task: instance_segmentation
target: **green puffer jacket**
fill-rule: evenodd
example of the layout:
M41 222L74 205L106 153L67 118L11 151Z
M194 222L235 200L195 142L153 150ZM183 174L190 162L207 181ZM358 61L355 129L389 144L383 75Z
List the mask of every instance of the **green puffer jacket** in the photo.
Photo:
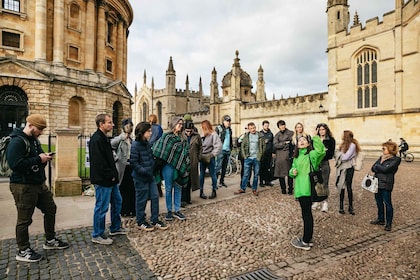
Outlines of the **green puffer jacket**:
M296 198L304 196L311 196L311 191L309 175L310 170L310 166L309 159L310 159L315 170L318 170L320 163L326 154L324 146L318 135L312 138L312 144L314 149L307 154L307 148L299 149L298 157L293 159L292 167L289 171L290 176L295 179L295 183L294 194ZM293 174L293 169L297 169L297 174L295 177Z

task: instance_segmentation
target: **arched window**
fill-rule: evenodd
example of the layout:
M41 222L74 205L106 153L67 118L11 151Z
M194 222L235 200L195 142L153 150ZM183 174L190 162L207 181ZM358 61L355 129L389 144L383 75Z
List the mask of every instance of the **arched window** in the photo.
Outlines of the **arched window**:
M80 15L81 17L80 9L79 5L76 3L72 3L69 6L68 28L72 29L80 31L81 28L80 23Z
M147 103L145 102L143 102L142 107L142 121L147 121L148 119L148 110Z
M83 100L79 97L72 97L69 101L68 122L68 126L71 127L82 127L83 104Z
M122 118L123 114L122 104L118 101L116 101L113 105L113 111L112 118L114 125L113 132L113 136L114 136L118 135L120 131Z
M21 88L14 86L5 85L0 87L0 137L8 135L12 132L13 128L20 127L24 127L28 113L28 99L26 94Z
M356 84L357 106L358 109L377 107L378 102L377 89L377 51L370 49L365 49L359 53L356 57Z
M162 103L159 101L156 106L157 106L157 111L158 121L162 126Z

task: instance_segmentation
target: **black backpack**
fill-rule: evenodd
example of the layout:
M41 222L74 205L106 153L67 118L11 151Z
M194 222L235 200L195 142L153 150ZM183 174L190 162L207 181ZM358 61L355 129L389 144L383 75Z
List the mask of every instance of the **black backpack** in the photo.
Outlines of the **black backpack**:
M8 136L2 137L0 140L0 175L3 176L10 177L12 173L12 170L9 165L6 158L6 151L9 144L12 138L10 135ZM30 151L30 144L28 140L24 137L18 135L18 137L22 139L25 143L26 147L26 156L28 156Z

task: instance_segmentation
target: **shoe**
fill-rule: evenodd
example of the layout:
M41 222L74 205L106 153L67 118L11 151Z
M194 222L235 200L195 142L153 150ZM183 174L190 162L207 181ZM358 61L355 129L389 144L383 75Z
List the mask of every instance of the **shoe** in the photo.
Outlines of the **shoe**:
M355 215L355 213L353 207L350 206L348 210L351 215Z
M328 202L327 201L323 201L322 203L321 212L328 212Z
M312 207L312 210L318 210L320 207L320 203L318 202L314 202L311 207Z
M311 247L313 247L314 246L313 239L311 239L309 243L306 243Z
M282 189L281 192L282 194L286 194L286 190L284 189Z
M69 247L69 244L66 242L64 242L57 238L54 238L54 239L47 241L43 244L43 249L65 249Z
M310 250L311 248L309 244L304 242L303 241L302 239L298 237L294 237L291 241L291 245L295 247L296 248L306 250Z
M172 212L168 212L165 217L165 220L168 221L172 221L173 219L173 217Z
M340 207L339 212L341 214L345 214L345 212L342 207L341 209Z
M219 185L220 187L224 187L227 188L227 186L224 182L220 182Z
M384 228L385 231L391 231L391 227L392 228L390 224L387 224Z
M293 191L289 190L288 193L288 195L293 195Z
M384 221L377 219L375 220L370 221L370 224L375 225L385 225L385 221Z
M252 188L251 184L249 182L247 185L247 188Z
M94 237L90 240L94 243L105 245L110 245L114 242L113 241L111 238L103 236L96 236L98 237Z
M216 198L217 194L216 195L216 190L213 190L211 196L210 194L209 199L213 199Z
M209 198L205 195L204 196L204 192L200 191L200 198L205 199Z
M175 217L182 221L183 220L184 220L186 219L185 215L184 215L179 211L175 212L173 214L174 218Z
M241 189L237 190L239 191L234 192L235 195L240 194L246 193L245 192L245 191Z
M32 262L38 262L43 259L42 255L41 255L37 253L32 249L28 247L27 249L23 250L24 251L18 250L18 251L16 255L16 259L17 261Z
M266 186L270 186L270 187L274 186L274 184L270 182L266 182L265 185Z
M155 227L146 222L141 223L138 227L142 230L147 231L152 231L156 228Z
M168 228L168 227L165 223L161 221L156 221L158 222L152 222L152 226L153 226L158 229L163 230L169 229Z
M110 231L109 235L113 236L118 235L124 235L128 234L129 230L128 228L121 228L121 227L116 231L112 232Z
M259 187L265 187L265 185L261 183L260 185L259 183Z
M183 201L181 203L181 207L184 208L187 206L187 202Z
M254 196L258 196L259 195L257 191L255 190L252 191L252 192Z

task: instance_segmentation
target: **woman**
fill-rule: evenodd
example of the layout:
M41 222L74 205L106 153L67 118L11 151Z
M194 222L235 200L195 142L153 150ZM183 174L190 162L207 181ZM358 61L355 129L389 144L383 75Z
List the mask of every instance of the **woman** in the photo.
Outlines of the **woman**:
M121 215L124 217L134 217L136 212L135 205L135 191L133 179L131 175L132 169L129 160L130 156L130 152L132 141L131 134L133 130L133 124L131 119L124 119L122 122L122 133L111 140L111 145L116 154L115 161L116 167L118 172L119 182L119 187L122 198L123 199L121 211Z
M312 164L313 168L317 170L321 161L325 155L325 149L319 137L317 135L312 138L312 144L309 136L300 136L298 139L297 146L294 150L292 167L289 171L290 176L295 179L295 187L294 192L295 198L297 198L301 207L301 211L304 225L304 233L302 238L298 237L292 239L291 243L294 247L305 250L309 250L313 245L312 239L313 235L313 219L311 205L312 205L311 196L311 185L309 175L311 169L310 165Z
M163 133L163 129L162 128L158 123L158 119L156 115L155 114L151 114L149 117L149 122L151 125L152 132L152 136L150 137L149 144L151 146L161 137ZM163 197L163 194L161 186L161 182L160 180L157 184L157 187L159 194L160 197Z
M294 146L297 145L298 138L301 136L309 136L309 140L310 139L310 135L305 132L304 131L304 127L302 123L300 122L299 122L295 124L295 129L294 133L293 146L292 144L293 148L292 152L293 154Z
M331 170L329 160L333 158L334 155L336 142L328 126L324 122L317 125L318 135L322 141L326 150L326 154L320 164L320 168L322 172L323 180L323 184L326 189L329 190L329 179ZM317 202L313 203L312 208L314 210L321 208L321 212L328 212L328 201L327 199L320 203Z
M201 124L202 129L203 133L202 142L202 156L200 162L200 198L207 199L207 197L204 193L204 186L205 172L208 167L210 175L212 181L212 193L209 197L210 200L216 198L217 181L216 170L215 168L217 156L221 153L222 147L222 143L218 135L213 129L211 124L208 120L204 120Z
M187 141L182 138L182 131L184 123L182 118L176 116L171 122L171 131L162 135L154 144L152 148L153 154L156 157L164 161L165 163L162 169L162 175L165 182L165 196L167 211L165 219L167 221L172 221L174 216L180 220L185 220L186 218L183 213L180 212L181 202L181 188L186 186L188 182L190 167L189 149ZM173 205L175 211L172 213Z
M136 126L135 131L136 139L131 147L131 151L130 162L133 170L132 175L134 181L135 187L136 214L137 223L141 230L151 231L155 228L162 229L167 229L166 225L158 219L159 211L159 197L153 173L154 161L152 153L148 141L152 135L151 124L146 122L141 122ZM146 203L150 198L151 204L150 203L151 210L151 225L145 220L146 215L145 211Z
M353 133L348 130L344 130L342 137L342 142L336 155L336 165L337 169L336 176L337 176L336 183L338 190L340 190L340 204L339 213L344 214L344 203L345 187L348 193L349 205L348 210L351 215L355 215L353 205L353 201L352 182L354 173L353 160L361 150L358 141L353 137Z
M378 193L375 194L375 198L378 210L378 214L377 219L370 222L371 224L378 225L385 225L385 230L390 231L392 226L393 212L393 208L391 198L391 194L393 189L395 177L395 173L397 172L401 159L400 157L396 156L398 151L397 144L393 142L386 142L382 144L382 151L383 155L374 163L371 169L375 174L378 179ZM386 208L386 212L384 216L384 204Z
M194 125L192 121L186 121L183 136L187 141L189 145L189 154L191 166L190 167L190 173L188 182L187 187L182 189L181 202L181 206L184 207L188 204L191 204L191 191L195 191L195 190L199 189L199 159L201 155L202 147L202 141L200 136L195 130Z

